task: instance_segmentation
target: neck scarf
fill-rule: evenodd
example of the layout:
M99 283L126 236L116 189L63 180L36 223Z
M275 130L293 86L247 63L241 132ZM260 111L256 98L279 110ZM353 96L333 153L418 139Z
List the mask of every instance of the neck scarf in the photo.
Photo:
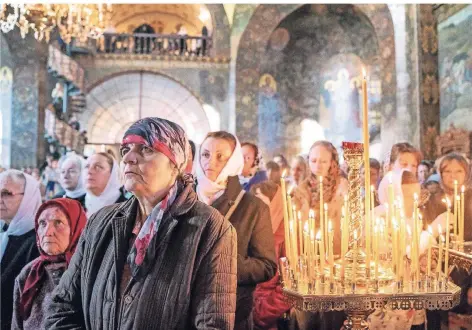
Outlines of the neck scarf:
M191 181L191 168L192 164L191 160L191 149L184 130L179 125L161 118L154 117L152 118L145 118L138 121L129 128L123 137L122 146L133 143L146 145L148 147L167 156L176 167L183 180L187 182ZM166 195L153 209L142 225L127 259L131 269L132 277L138 278L146 275L156 259L157 241L157 233L162 221L178 195L179 185L176 181Z
M62 210L69 220L70 232L69 244L66 250L63 254L51 256L46 253L40 248L40 237L36 234L37 245L41 256L34 260L30 271L26 279L24 287L20 295L20 309L23 319L27 319L31 312L31 308L37 293L43 281L46 274L45 265L53 263L57 263L65 261L68 265L76 248L78 241L86 223L86 217L83 209L79 202L71 199L61 198L47 201L41 206L36 214L35 221L35 225L36 233L38 230L38 223L41 213L49 207L56 206Z
M239 140L235 136L236 140L236 145L234 151L215 181L210 180L205 174L200 161L200 155L198 158L196 168L197 182L198 182L196 191L200 200L209 206L215 200L223 194L227 186L228 177L233 176L239 176L241 173L244 166L244 160Z
M65 194L67 197L72 199L76 199L82 196L87 192L84 185L84 159L79 156L75 154L68 154L61 162L60 167L62 170L62 165L68 160L72 160L78 165L79 173L79 177L77 185L75 189L73 190L69 190L64 188Z
M9 241L9 236L20 236L34 229L34 216L41 203L40 183L30 175L23 173L26 181L25 186L24 194L18 210L16 214L8 226L7 230L0 233L0 261L2 259Z
M121 183L119 179L118 170L119 168L116 162L114 161L110 177L104 190L100 195L96 196L92 192L88 191L85 197L85 205L87 212L87 216L89 217L96 212L102 208L106 206L114 204L120 196L121 192L120 190L121 186Z

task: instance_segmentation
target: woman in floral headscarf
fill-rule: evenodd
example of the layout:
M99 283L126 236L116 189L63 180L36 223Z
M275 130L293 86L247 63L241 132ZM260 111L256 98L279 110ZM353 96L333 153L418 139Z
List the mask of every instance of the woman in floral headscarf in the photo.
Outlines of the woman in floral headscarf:
M235 229L218 212L198 200L188 173L191 155L189 142L183 129L175 123L159 118L145 118L136 122L126 132L121 143L122 166L125 189L133 193L133 197L126 202L103 207L89 219L70 264L54 293L45 323L47 329L69 328L110 329L232 329L235 315L237 258Z

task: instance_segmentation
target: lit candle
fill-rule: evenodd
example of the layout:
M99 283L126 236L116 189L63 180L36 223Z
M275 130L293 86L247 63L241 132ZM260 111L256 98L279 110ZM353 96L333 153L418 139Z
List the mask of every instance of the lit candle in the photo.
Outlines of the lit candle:
M319 230L316 235L315 240L315 260L318 257L319 251L318 247L320 246L321 236L321 231ZM320 259L317 264L318 267L321 263L321 257Z
M387 226L386 230L388 235L389 231L389 227L391 223L394 212L394 197L393 178L393 173L389 171L388 176L388 183L389 181L388 190L388 208L389 212L387 220Z
M454 212L453 219L453 223L454 235L457 240L458 237L458 210L457 197L456 199L458 192L458 181L456 180L454 180L454 187L453 206Z
M460 215L461 223L460 223L461 239L460 237L462 244L464 241L464 213L465 197L464 199L465 192L465 188L463 184L461 187L461 208Z
M288 222L289 222L288 212L287 205L286 183L285 180L286 170L284 170L281 179L281 189L283 206L284 224L284 228L285 228L284 232L285 236L284 236L286 244L285 243L286 255L289 259L291 257L290 244L289 245L290 237L289 239L290 234Z
M313 270L316 266L316 260L315 262L316 254L316 244L314 230L310 230L310 240L309 257L309 266L310 264L309 271L310 279L313 279Z
M334 256L333 247L334 249L333 242L333 230L331 221L329 221L328 224L328 230L329 244L328 248L329 258L330 278L330 282L334 282Z
M327 249L328 239L328 206L326 202L324 205L324 225L325 231L324 235L325 239L325 249Z
M301 212L299 211L297 212L298 224L298 229L300 249L300 255L304 255L304 241L303 230L303 226L301 216Z
M449 250L450 230L450 201L447 197L446 200L447 205L446 218L446 236L445 255L445 270L446 277L448 277L449 261Z
M324 213L323 190L323 177L321 176L319 176L319 182L320 198L320 202L319 206L320 212L319 210L320 214L319 220L320 218L320 224L323 237L324 235Z
M418 221L419 223L418 214L418 196L415 192L414 197L414 209L413 230L413 240L414 250L413 248L414 253L413 255L415 267L413 269L414 273L419 275L419 240Z
M428 232L429 234L428 239L428 243L427 268L427 276L430 277L431 275L431 268L432 248L433 234L431 226L428 226Z
M323 239L324 234L320 234L321 238L321 240L319 248L320 256L321 274L324 274L325 264L325 256L326 258L325 249L325 245Z
M292 220L291 219L289 224L290 228L290 232L291 242L290 241L292 254L291 257L291 263L294 271L296 270L296 266L298 261L298 257L296 241L296 232L294 224L295 222Z
M309 227L309 223L310 222L306 221L304 227L304 254L305 258L309 259L309 232L310 234Z
M411 228L408 224L406 227L406 230L409 237L410 245L410 258L411 262L410 271L410 277L413 272L414 263L413 258L413 250L412 237L412 233Z
M378 276L379 256L379 239L378 235L379 233L378 229L378 225L377 222L374 226L374 259L375 266L374 264L374 277L377 281L378 280Z
M370 267L370 253L369 249L370 245L370 209L371 205L370 201L371 197L370 190L371 186L370 179L369 138L368 117L368 102L367 83L366 72L365 68L362 68L363 77L362 82L363 120L363 136L364 158L364 169L365 197L364 202L365 224L366 232L365 230L366 240L366 257L368 267Z

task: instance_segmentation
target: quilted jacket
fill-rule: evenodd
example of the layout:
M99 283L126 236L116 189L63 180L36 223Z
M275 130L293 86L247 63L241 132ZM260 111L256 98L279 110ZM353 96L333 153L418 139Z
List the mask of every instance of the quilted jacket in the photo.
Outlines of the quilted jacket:
M233 329L236 305L237 265L237 239L235 229L214 209L198 201L191 185L186 185L180 192L168 213L164 217L157 232L158 238L157 257L151 270L143 280L131 280L122 294L118 296L121 275L129 249L129 242L138 210L138 201L133 197L126 202L105 207L90 218L70 264L53 293L52 303L47 313L44 328L51 329Z

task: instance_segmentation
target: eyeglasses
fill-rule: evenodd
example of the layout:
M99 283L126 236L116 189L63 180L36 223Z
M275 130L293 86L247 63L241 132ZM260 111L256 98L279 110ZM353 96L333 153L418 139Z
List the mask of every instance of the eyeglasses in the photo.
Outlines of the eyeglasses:
M3 200L3 198L7 199L5 198L10 198L14 196L20 195L24 195L24 192L20 193L14 193L10 191L4 190L0 192L0 196Z

